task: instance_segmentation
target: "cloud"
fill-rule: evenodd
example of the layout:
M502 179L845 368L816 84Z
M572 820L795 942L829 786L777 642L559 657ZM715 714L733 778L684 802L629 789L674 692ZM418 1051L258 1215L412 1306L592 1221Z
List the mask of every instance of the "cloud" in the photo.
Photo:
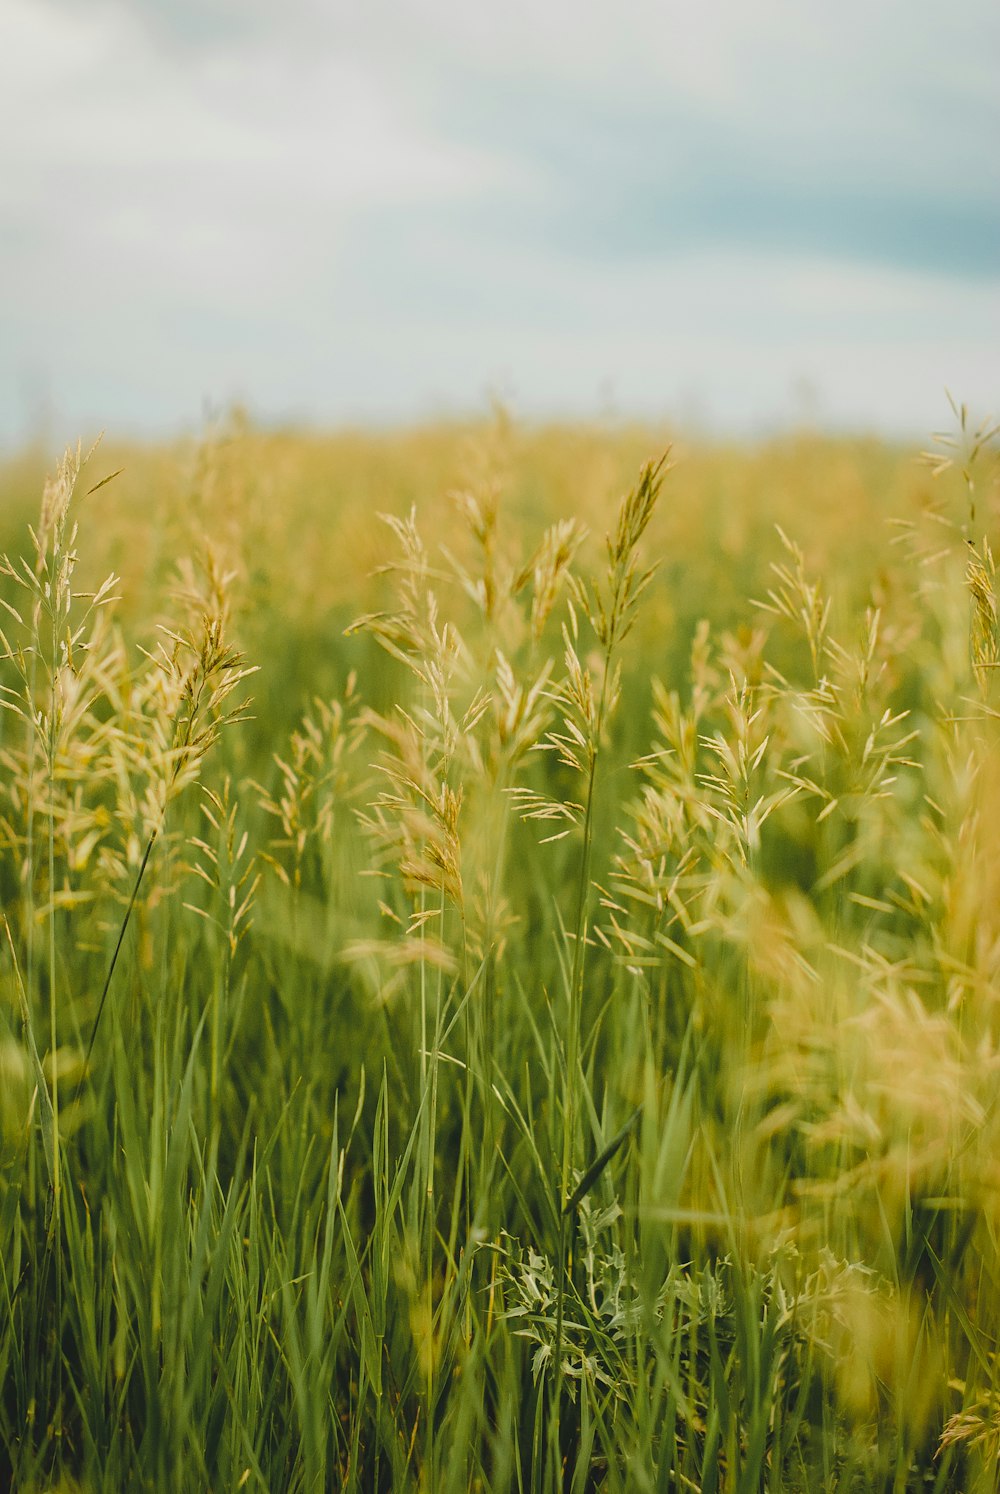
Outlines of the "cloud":
M490 160L457 142L436 136L402 114L388 83L355 52L276 56L265 33L247 28L236 46L228 36L187 50L162 46L159 32L122 5L62 7L45 0L12 0L4 19L6 45L0 46L0 249L5 285L16 288L0 315L7 358L51 367L58 386L68 388L86 345L95 361L135 337L128 377L137 358L163 356L163 328L204 325L201 353L227 367L224 349L210 347L211 335L230 337L240 319L249 327L277 310L307 321L308 302L337 271L337 255L358 216L381 205L430 204L458 193L484 191L492 178ZM7 363L8 388L18 378Z
M573 27L567 7L562 28L539 27L542 46L488 53L484 48L435 90L432 108L440 128L515 161L533 188L519 203L496 204L489 232L527 233L595 258L668 255L701 244L769 248L965 274L1000 272L1000 177L993 143L1000 131L1000 108L983 47L1000 57L1000 24L984 5L959 6L945 35L926 4L843 4L836 12L772 1L748 6L711 0L697 7L660 6L655 23L647 6L627 0L603 50L592 28ZM526 13L518 0L504 14L523 38L529 33ZM979 27L962 26L972 11ZM467 23L474 39L484 24ZM585 5L585 18L602 13Z
M830 419L848 419L867 383L871 422L916 424L946 380L974 402L995 395L1000 314L1000 175L995 161L1000 15L984 0L957 0L946 20L925 0L844 0L835 12L786 0L706 0L699 6L620 0L613 13L593 0L481 7L450 0L369 0L364 6L305 0L7 0L0 29L0 270L7 293L0 309L0 439L25 420L23 385L49 384L60 423L164 425L196 417L202 397L244 396L265 415L299 411L322 419L409 416L431 405L477 406L488 383L507 382L529 411L590 407L611 379L623 403L659 410L694 391L723 425L773 417L800 372L820 384Z

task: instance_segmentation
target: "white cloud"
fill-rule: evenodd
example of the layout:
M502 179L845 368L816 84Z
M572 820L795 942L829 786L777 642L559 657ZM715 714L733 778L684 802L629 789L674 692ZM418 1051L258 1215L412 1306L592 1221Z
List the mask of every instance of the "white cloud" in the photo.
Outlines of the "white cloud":
M175 249L172 278L183 279L198 267L185 256L185 244L227 275L238 268L248 234L294 243L304 221L314 227L321 207L332 227L340 215L381 203L431 200L481 188L490 180L491 162L456 143L433 136L402 114L385 80L356 54L293 59L273 54L264 36L187 55L156 48L154 35L123 9L110 5L67 11L44 0L10 0L0 61L0 200L7 220L39 237L58 267L68 255L86 272L86 253L150 254L146 266L169 274Z
M484 163L458 144L423 134L399 110L388 81L356 54L291 58L273 52L265 36L185 55L156 49L154 35L136 23L128 11L108 5L68 12L46 0L8 0L5 43L0 53L0 101L6 180L52 170L112 173L119 169L153 171L162 165L243 170L263 167L287 173L298 184L361 201L457 190L481 179Z
M816 383L829 418L918 427L937 418L942 384L980 401L1000 384L1000 273L972 280L864 262L864 232L843 237L836 261L816 233L793 254L778 228L770 247L725 218L727 152L774 190L781 206L805 215L845 187L877 213L889 191L904 195L921 233L938 233L938 263L950 254L947 215L934 217L933 194L996 211L994 70L1000 53L1000 16L983 0L955 0L945 30L930 0L846 0L836 11L791 0L674 1L514 0L493 8L441 0L289 0L281 7L244 0L5 0L0 34L0 439L25 418L20 383L49 381L61 425L162 425L196 415L202 397L244 396L264 414L297 411L319 418L414 415L433 401L468 409L499 381L533 411L591 408L611 380L623 405L675 409L692 394L725 425L775 418L799 374ZM671 237L670 216L681 190L694 228ZM897 251L909 222L880 241L884 259ZM619 186L626 241L611 233ZM641 217L650 181L660 216ZM586 199L608 192L603 218Z

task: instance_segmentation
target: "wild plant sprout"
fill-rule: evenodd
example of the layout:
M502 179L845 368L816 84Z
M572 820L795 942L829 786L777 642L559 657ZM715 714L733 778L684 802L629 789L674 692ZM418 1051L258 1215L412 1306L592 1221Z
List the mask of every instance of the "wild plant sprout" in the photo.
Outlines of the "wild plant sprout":
M97 708L116 658L116 646L104 627L104 611L113 599L117 579L113 574L91 595L76 597L73 588L78 530L70 509L82 463L80 449L63 457L55 477L45 485L38 525L30 531L34 559L0 559L0 574L14 584L16 600L2 603L12 625L0 633L0 647L17 683L0 685L0 703L22 724L23 740L3 749L7 779L6 850L15 858L24 904L24 979L17 973L22 1019L33 1060L47 1141L45 1156L58 1228L61 1185L59 1072L61 991L57 920L58 909L72 907L77 898L68 878L59 887L56 872L88 859L103 827L100 811L81 804L78 794L105 750L107 731ZM31 1010L38 981L35 928L40 918L47 931L46 971L51 1104L39 1066ZM9 920L6 931L14 952Z
M563 1123L561 1202L564 1206L570 1197L577 1124L576 1096L585 951L589 933L588 911L597 765L603 738L621 694L619 650L633 625L638 604L653 575L653 568L640 569L637 549L654 511L666 467L665 459L646 465L634 490L622 501L615 530L606 540L607 574L586 583L573 576L569 623L563 630L565 675L552 694L560 717L558 726L547 732L541 745L575 775L580 788L580 799L545 797L526 789L512 791L523 817L530 820L566 820L581 827L582 837L578 891L572 929L573 948L565 1024L567 1085ZM593 668L580 661L578 610L585 614L599 649Z
M201 810L205 825L204 837L191 836L188 848L193 857L189 869L210 893L209 907L185 900L184 907L216 929L224 940L225 954L221 978L213 1000L210 1030L210 1095L214 1102L219 1092L222 1071L229 1056L246 988L244 980L237 1009L233 1012L233 974L238 952L248 937L261 876L256 865L256 857L249 846L249 832L241 822L239 805L234 800L231 778L226 778L221 795L203 784Z
M145 670L130 694L128 710L132 732L119 736L114 755L115 776L126 788L126 815L138 812L140 840L131 842L130 861L139 850L139 858L94 1018L86 1059L89 1063L118 959L151 857L173 799L198 778L203 763L223 729L247 718L249 703L244 697L234 702L231 697L256 670L227 639L230 576L224 573L210 553L201 572L188 560L180 565L173 598L181 617L175 625L161 624L162 639L145 656ZM145 792L136 805L132 784L145 777Z
M144 841L124 850L134 878L103 987L91 1009L91 1025L83 1064L89 1061L116 963L146 868L171 798L195 777L223 722L240 716L225 703L249 671L225 641L225 578L208 571L207 595L197 590L191 567L182 573L183 605L191 618L190 627L168 632L169 645L148 658L140 676L129 675L122 640L108 622L118 582L113 574L92 594L74 590L79 525L71 509L83 462L79 452L67 455L44 493L38 527L30 531L35 560L1 560L0 571L15 588L14 599L3 604L9 620L0 643L16 683L2 685L4 707L23 725L23 741L9 740L3 749L6 806L3 821L7 853L15 859L23 895L23 976L17 976L30 1051L37 1053L37 1041L29 1026L34 993L43 980L48 992L51 1117L47 1090L35 1065L56 1218L59 1204L60 1072L67 1064L59 1026L85 991L63 988L58 947L68 934L58 926L62 915L78 927L92 916L99 890L88 877L95 867L115 886L123 869L119 826L134 815ZM45 977L40 976L35 931L39 921L47 931ZM146 779L144 800L136 801L137 785ZM110 479L104 479L86 494L88 500ZM8 919L10 948L16 950Z
M389 516L386 520L400 547L402 558L383 569L397 580L397 604L394 611L365 615L351 629L365 629L413 675L418 695L414 708L389 715L370 713L368 723L387 743L378 765L389 785L363 817L362 824L418 903L409 921L409 935L421 934L425 951L428 926L442 928L446 908L458 913L463 959L492 947L500 909L506 797L518 767L538 742L549 719L552 659L538 654L546 626L583 535L577 524L565 521L548 529L528 562L512 561L501 549L497 495L459 491L454 500L474 542L479 563L474 572L444 550L448 570L435 571L418 529L414 510L405 521ZM443 609L438 593L454 579L473 604L485 631L478 653ZM463 812L467 795L476 798L474 813ZM518 668L527 641L525 670ZM431 958L444 958L439 946Z
M273 762L278 771L278 785L272 791L256 783L260 806L275 824L275 833L263 858L287 889L301 890L310 853L327 851L339 826L337 813L353 803L365 787L353 770L353 763L366 733L357 687L357 675L350 673L340 698L315 699L292 734L284 753L273 753Z
M489 477L476 490L462 489L452 498L473 546L469 564L444 549L445 568L436 567L424 545L415 517L386 519L401 549L401 559L384 568L397 584L395 610L363 616L353 627L367 630L414 678L415 700L391 714L368 713L368 726L384 747L375 763L386 785L359 819L374 849L376 869L395 874L411 905L402 936L353 944L354 958L376 955L403 974L415 966L419 983L420 1082L430 1097L423 1141L428 1179L424 1231L435 1229L433 1162L442 1045L461 1017L465 1043L466 1111L477 1093L489 1149L483 1158L466 1157L455 1191L448 1254L457 1255L458 1203L465 1198L467 1231L472 1231L472 1178L490 1179L497 1165L491 1151L498 1134L495 1028L498 1012L498 966L514 915L504 895L510 795L520 770L549 723L552 662L541 650L545 629L583 534L575 523L552 525L526 562L507 551L501 529L498 489ZM473 608L473 644L445 609L455 584ZM434 1322L435 1289L428 1278L421 1321ZM400 916L383 900L382 909L393 920ZM485 1197L476 1210L484 1219L489 1211ZM433 1376L427 1386L428 1407L434 1399ZM429 1235L427 1260L435 1259Z
M554 1477L560 1465L560 1421L565 1370L566 1277L570 1259L569 1218L579 1201L574 1170L578 1155L582 1081L580 1070L586 945L590 939L589 922L597 765L607 725L617 705L621 688L619 649L633 627L637 606L653 575L653 568L640 568L638 550L657 501L666 466L666 459L645 466L635 487L621 503L615 529L606 539L607 568L605 574L588 582L571 575L569 622L563 629L565 676L551 693L559 719L539 744L576 777L581 798L548 796L520 786L510 790L523 818L540 821L570 821L562 834L579 825L582 840L576 901L570 936L572 940L560 1058L563 1077L561 1115L561 1158L554 1202L559 1223L555 1275L554 1319L547 1351L535 1355L536 1374L551 1362L553 1380L549 1411L548 1453ZM598 650L593 666L580 661L578 611L583 613L594 635ZM560 839L560 831L546 839Z

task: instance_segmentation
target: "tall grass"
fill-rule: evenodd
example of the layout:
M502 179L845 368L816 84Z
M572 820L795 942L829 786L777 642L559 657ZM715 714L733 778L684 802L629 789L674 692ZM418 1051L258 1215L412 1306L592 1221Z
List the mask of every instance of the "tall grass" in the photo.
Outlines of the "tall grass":
M1000 808L995 439L961 421L932 478L909 457L870 447L801 444L640 464L649 433L432 433L334 446L226 429L194 455L132 454L153 495L137 506L125 477L86 487L74 456L45 489L40 518L2 567L0 870L5 926L0 965L0 1480L22 1489L994 1490L1000 1461L1000 1175L997 1171L1000 955L994 825Z

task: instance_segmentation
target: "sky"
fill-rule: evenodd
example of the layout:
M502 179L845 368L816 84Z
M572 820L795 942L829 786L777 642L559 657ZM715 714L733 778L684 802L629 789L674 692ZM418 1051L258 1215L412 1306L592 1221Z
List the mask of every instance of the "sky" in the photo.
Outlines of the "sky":
M948 422L947 391L983 415L1000 412L1000 14L994 0L684 0L503 0L29 0L2 0L0 7L0 442L187 431L235 400L262 421L381 425L484 412L497 397L523 418L653 418L724 434L758 433L801 423L919 437Z

